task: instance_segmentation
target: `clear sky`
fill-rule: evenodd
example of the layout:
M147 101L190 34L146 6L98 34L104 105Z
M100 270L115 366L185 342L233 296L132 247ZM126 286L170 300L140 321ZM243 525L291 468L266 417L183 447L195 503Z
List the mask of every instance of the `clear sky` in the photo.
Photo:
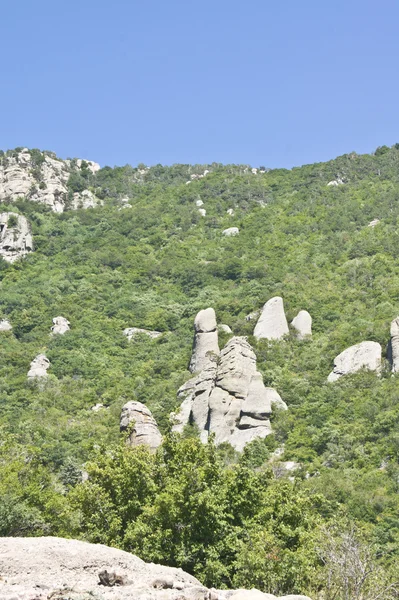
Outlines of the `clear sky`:
M104 165L195 163L247 163L253 166L285 167L326 160L347 152L372 152L378 145L399 143L399 2L395 0L201 0L112 0L24 0L12 1L0 0L1 67L0 72L0 149L28 146L55 151L60 157L84 157Z

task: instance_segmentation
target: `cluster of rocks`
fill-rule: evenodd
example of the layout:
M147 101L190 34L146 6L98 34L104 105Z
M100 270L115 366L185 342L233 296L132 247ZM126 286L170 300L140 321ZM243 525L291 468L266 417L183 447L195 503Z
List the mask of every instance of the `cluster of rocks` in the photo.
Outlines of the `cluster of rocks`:
M2 538L0 549L0 596L2 600L87 600L94 598L101 600L130 600L134 598L138 600L311 600L307 597L295 595L285 596L278 599L273 595L254 590L219 590L206 588L194 577L181 569L145 562L133 554L100 544L92 544L77 540L52 537L44 537L14 538Z
M264 305L254 330L254 335L257 339L280 340L289 334L289 328L284 309L283 299L277 296L270 299ZM305 310L301 310L291 323L291 325L295 332L298 339L304 339L312 335L312 319L309 313ZM256 317L258 313L252 313L245 318L251 320Z
M190 180L187 181L186 184L187 185L191 183L193 181L199 180L205 177L211 172L207 169L205 169L203 173L194 173L190 175Z
M27 375L29 380L34 380L38 379L41 380L47 378L48 374L47 372L51 365L49 360L44 353L39 353L30 364L30 368ZM50 335L62 335L70 330L70 322L65 317L59 316L52 319L53 324ZM12 328L11 323L8 328Z
M80 159L73 161L59 159L46 153L41 153L39 162L26 147L20 151L12 154L3 156L0 166L0 201L14 201L19 198L26 198L32 201L47 205L55 212L60 213L64 211L68 198L68 190L67 185L70 174L74 170L81 171L83 167L94 173L100 169L99 165L91 161L84 161ZM71 208L89 208L97 205L99 201L90 190L86 189L81 192L74 193L71 204Z
M152 339L156 339L162 335L162 333L158 331L143 329L144 328L130 327L132 328L128 328L124 329L123 333L128 339L128 341L130 341L135 337L140 334L142 334L146 335Z
M255 353L245 337L232 337L220 352L218 342L218 331L215 312L211 307L199 312L195 319L194 326L195 331L193 350L189 370L197 374L180 388L177 395L182 401L179 413L173 416L175 422L173 430L181 433L188 423L195 424L198 428L203 442L207 441L209 434L214 434L216 444L227 442L240 452L248 442L256 438L263 438L271 433L270 418L273 405L286 409L286 405L275 390L264 386L262 376L257 370Z
M12 263L24 256L33 251L33 243L30 224L24 216L13 212L5 212L0 214L0 256L8 262Z

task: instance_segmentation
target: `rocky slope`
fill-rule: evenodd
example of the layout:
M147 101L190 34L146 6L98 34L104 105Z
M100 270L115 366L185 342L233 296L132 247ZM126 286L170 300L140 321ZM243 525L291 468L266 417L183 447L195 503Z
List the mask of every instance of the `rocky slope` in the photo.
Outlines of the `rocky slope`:
M180 569L146 563L132 554L110 547L73 540L50 537L39 538L2 538L0 549L0 599L6 600L87 600L93 597L99 600L129 600L133 599L152 600L221 600L229 598L233 600L275 600L275 595L264 594L255 590L222 591L205 589L197 579ZM303 596L285 596L282 600L310 600Z

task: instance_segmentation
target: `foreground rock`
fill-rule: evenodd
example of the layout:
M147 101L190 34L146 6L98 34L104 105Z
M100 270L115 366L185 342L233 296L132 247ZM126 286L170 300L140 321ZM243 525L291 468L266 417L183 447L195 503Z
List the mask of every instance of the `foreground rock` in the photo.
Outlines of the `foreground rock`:
M30 225L25 217L13 212L0 213L0 256L8 262L12 263L33 251L33 243Z
M128 439L130 445L134 446L145 445L154 451L159 447L162 442L162 437L155 420L150 410L143 404L139 402L132 401L125 404L122 409L120 421L120 431L123 432L128 430L130 431Z
M51 537L40 537L36 538L2 538L0 548L0 600L89 600L93 598L100 600L210 600L226 600L230 598L236 600L311 600L304 596L288 596L278 599L273 595L260 592L256 590L238 590L234 591L206 589L198 580L181 569L146 563L137 557L124 551L98 544L92 544L76 540Z
M255 327L254 335L258 340L260 339L279 340L289 333L288 325L284 310L283 298L279 297L273 297L265 303L258 321Z
M46 378L48 376L47 371L51 365L51 364L47 357L43 354L38 354L35 358L31 363L30 368L27 375L28 379L42 378Z
M206 442L210 433L214 434L216 445L228 441L237 451L242 451L245 445L256 438L263 438L271 433L270 417L273 405L285 409L286 405L275 390L264 386L262 375L257 371L255 354L245 337L232 337L221 352L217 361L208 361L198 376L185 383L177 393L182 402L179 413L175 417L174 430L181 433L188 422L194 424L199 428L202 442Z
M399 317L398 317L392 321L390 329L390 333L389 356L392 368L392 372L396 374L399 370Z
M135 327L130 327L132 328L128 328L124 329L123 333L128 339L128 341L130 341L135 337L140 334L142 334L146 335L152 339L156 339L162 335L162 333L158 331L144 329Z
M381 368L381 357L382 351L379 343L371 341L364 341L345 350L334 359L334 366L333 370L328 377L328 382L334 382L344 375L351 374L356 372L363 368L374 371L379 375Z
M213 308L208 308L199 312L195 318L194 325L195 333L194 337L193 350L189 368L192 373L200 372L211 362L219 355L218 334L216 316Z
M65 333L70 330L70 323L66 318L59 316L61 317L57 317L53 318L53 326L51 327L51 331L53 335L62 335Z
M297 339L305 339L307 337L312 335L312 318L310 314L305 310L301 310L291 323L291 326L295 329Z
M52 153L41 152L37 150L31 151L26 148L8 152L0 159L0 201L14 201L21 197L48 206L55 212L63 212L68 204L73 209L92 207L100 202L88 189L73 194L71 200L68 188L68 180L71 173L82 174L89 172L94 173L100 169L99 165L91 161L73 160L66 161L59 159Z

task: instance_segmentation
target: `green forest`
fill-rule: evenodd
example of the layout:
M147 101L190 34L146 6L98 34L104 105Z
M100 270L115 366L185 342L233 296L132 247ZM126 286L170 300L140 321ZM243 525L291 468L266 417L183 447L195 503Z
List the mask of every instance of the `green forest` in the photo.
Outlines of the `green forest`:
M11 265L0 258L0 319L8 319L14 329L0 332L0 536L64 536L112 545L132 552L145 560L184 568L211 588L253 587L275 594L301 593L325 600L399 598L399 375L393 377L387 355L391 321L399 315L399 146L381 146L372 155L347 154L330 161L286 170L240 165L107 166L94 173L85 167L71 172L68 183L69 194L88 189L103 203L95 208L52 212L48 207L24 198L2 203L1 209L24 215L31 223L35 251ZM266 385L277 389L289 409L272 413L273 435L249 444L241 455L228 445L201 444L194 428L187 427L183 436L171 433L169 414L178 408L177 389L188 380L195 314L203 308L214 307L218 322L230 325L234 335L247 335ZM245 318L273 296L283 296L288 322L303 308L313 317L313 336L301 341L292 334L282 341L256 340L253 335L254 322ZM155 455L143 447L130 448L119 431L120 408L131 399L149 406L165 438ZM327 384L334 358L343 350L364 340L379 341L384 351L381 377L365 370ZM52 363L46 380L27 381L30 362L42 351ZM284 460L301 463L293 478L277 470L271 460L274 451L284 445ZM72 325L66 335L49 336L53 318L62 314ZM163 332L156 340L141 334L129 342L122 331L131 326ZM240 234L229 238L222 231L237 226ZM221 333L221 346L231 336ZM91 408L99 403L105 407L97 412ZM39 164L42 154L33 150Z

